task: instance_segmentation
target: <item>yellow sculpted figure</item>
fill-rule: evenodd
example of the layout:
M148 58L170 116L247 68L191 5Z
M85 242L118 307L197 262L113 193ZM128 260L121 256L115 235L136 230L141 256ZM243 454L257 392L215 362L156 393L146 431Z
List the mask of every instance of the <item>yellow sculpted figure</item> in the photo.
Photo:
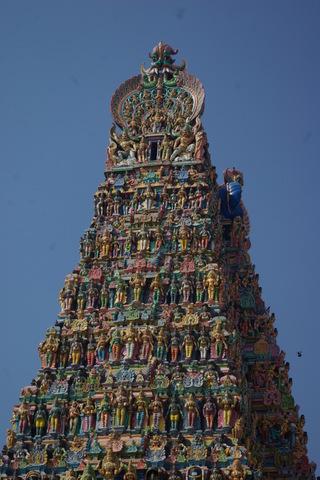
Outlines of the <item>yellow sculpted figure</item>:
M210 270L206 275L204 279L204 286L207 287L208 296L208 300L211 301L218 301L218 292L219 278L217 272L214 270Z
M123 467L122 461L121 463L112 451L112 447L108 447L106 454L102 462L101 469L99 470L104 480L114 480L118 474L122 471Z
M141 300L142 290L143 288L146 284L146 278L143 276L137 271L136 271L135 275L131 277L130 282L129 282L131 287L133 287L134 299L135 301L139 301Z

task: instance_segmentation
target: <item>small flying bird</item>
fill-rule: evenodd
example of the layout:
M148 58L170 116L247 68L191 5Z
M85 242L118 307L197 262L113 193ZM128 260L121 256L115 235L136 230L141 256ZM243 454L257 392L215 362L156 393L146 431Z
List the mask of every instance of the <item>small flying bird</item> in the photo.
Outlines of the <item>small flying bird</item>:
M297 353L298 357L301 357L302 355L302 351L298 351Z

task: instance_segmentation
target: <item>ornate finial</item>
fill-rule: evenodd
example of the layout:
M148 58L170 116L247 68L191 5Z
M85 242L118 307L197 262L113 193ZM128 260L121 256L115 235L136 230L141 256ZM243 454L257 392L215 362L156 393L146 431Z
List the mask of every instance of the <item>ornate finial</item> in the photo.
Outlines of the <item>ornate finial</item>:
M142 75L153 74L157 75L164 74L173 74L174 72L183 71L185 70L187 65L185 60L183 58L183 64L180 66L174 66L175 59L172 58L172 56L177 54L179 50L174 50L171 46L160 41L159 44L154 47L151 54L149 52L149 58L152 59L151 67L147 70L144 69L144 64L142 65L141 70Z

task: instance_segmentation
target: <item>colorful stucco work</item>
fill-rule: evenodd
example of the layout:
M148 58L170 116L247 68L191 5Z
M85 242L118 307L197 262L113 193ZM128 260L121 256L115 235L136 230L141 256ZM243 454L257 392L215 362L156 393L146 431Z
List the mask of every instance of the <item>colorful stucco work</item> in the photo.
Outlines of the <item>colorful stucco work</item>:
M303 418L291 394L291 380L288 375L289 366L276 341L275 317L266 308L262 299L258 276L250 259L249 218L241 199L244 175L234 168L225 170L223 182L219 187L215 167L211 165L207 139L201 120L205 95L201 81L186 72L186 61L176 67L173 58L178 52L160 42L150 54L151 66L122 84L112 97L111 110L115 122L111 128L104 179L94 196L94 219L80 240L80 260L73 272L67 275L59 296L61 312L39 347L41 366L35 381L21 390L20 403L14 407L6 446L0 458L1 478L40 478L125 480L304 479L314 479L315 465L308 460Z

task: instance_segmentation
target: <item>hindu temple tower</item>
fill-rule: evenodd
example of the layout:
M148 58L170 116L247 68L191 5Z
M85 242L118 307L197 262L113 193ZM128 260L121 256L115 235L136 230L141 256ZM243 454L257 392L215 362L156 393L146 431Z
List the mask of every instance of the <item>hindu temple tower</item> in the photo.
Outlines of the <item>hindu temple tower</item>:
M41 364L36 378L21 390L19 402L14 408L6 444L0 456L0 478L90 480L202 480L315 479L315 466L307 457L307 436L304 430L305 420L292 396L288 364L276 341L275 319L263 302L257 274L250 260L250 224L247 211L242 201L243 174L234 168L224 170L222 181L218 182L215 167L211 164L207 138L201 119L205 96L201 82L186 71L186 61L175 67L176 51L160 42L150 54L151 66L123 83L112 96L111 109L114 123L111 127L104 178L94 196L94 216L80 240L80 260L73 272L67 274L59 295L61 310L38 348Z

